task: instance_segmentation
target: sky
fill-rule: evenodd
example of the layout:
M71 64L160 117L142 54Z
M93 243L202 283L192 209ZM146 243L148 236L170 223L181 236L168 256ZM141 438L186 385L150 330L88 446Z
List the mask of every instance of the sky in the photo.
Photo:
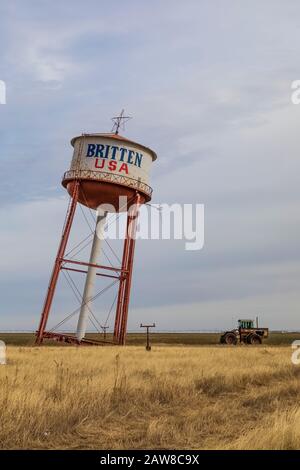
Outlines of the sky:
M186 251L184 240L141 240L137 242L128 329L138 329L140 322L156 322L157 330L211 330L233 328L238 318L259 316L261 325L276 329L300 329L299 307L300 253L299 133L300 107L291 102L291 83L299 78L300 6L297 0L277 1L157 0L95 1L3 0L0 4L0 80L6 81L6 105L0 104L0 267L0 330L36 330L60 236L68 201L60 180L72 157L71 138L84 132L111 132L111 118L124 109L133 119L127 123L125 136L154 149L158 156L152 171L153 203L205 204L205 244L201 251ZM61 275L49 324L53 325L76 307L76 299ZM78 209L70 244L84 236L87 229L82 212ZM106 318L111 301L109 297L95 303L94 313L102 324ZM82 277L77 284L82 288Z

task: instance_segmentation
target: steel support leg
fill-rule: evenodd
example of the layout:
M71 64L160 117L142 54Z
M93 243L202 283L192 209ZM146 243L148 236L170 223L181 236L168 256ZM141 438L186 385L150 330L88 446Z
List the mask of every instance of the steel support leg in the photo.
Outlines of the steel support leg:
M47 323L48 318L52 303L55 291L60 270L62 265L63 259L67 244L78 200L79 182L75 181L73 190L71 203L68 209L66 220L61 239L55 262L50 280L44 304L36 339L36 344L41 344L43 340L43 336Z
M114 334L114 338L117 343L123 345L125 344L127 326L129 303L131 286L132 276L136 233L141 196L137 193L133 206L129 210L127 218L127 227L123 253L122 268L126 273L120 282L118 300Z

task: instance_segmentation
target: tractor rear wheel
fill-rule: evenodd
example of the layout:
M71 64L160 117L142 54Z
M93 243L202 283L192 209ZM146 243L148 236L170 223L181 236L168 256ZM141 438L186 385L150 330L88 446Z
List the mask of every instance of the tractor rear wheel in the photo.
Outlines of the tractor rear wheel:
M260 336L256 334L252 334L249 339L249 343L253 345L260 344L262 343L261 337Z
M225 344L232 345L236 345L237 343L237 339L235 334L233 333L228 333L224 336L224 340Z

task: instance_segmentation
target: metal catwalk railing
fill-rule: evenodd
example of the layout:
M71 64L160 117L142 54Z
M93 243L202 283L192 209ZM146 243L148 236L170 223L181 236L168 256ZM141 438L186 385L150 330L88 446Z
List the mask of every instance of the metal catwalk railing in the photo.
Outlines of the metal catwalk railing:
M140 191L150 196L152 195L152 188L147 184L135 179L130 177L107 172L101 172L90 170L70 170L65 172L63 176L63 181L67 180L80 179L99 181L103 181L117 184L132 188Z

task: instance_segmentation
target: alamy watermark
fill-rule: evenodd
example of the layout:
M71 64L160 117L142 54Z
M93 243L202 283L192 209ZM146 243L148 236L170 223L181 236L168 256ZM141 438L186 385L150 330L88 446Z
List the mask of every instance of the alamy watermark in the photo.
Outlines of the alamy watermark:
M6 343L5 345L4 341L0 340L0 365L5 365L6 363Z
M299 365L300 363L300 340L294 340L291 346L294 351L293 352L291 356L291 362L295 365Z
M6 104L6 83L2 80L0 80L0 105L2 104Z
M186 251L194 251L201 250L204 245L204 204L181 204L177 203L171 204L143 204L139 206L127 204L127 198L123 196L119 198L119 205L118 210L113 206L106 204L100 205L97 210L98 214L102 214L107 213L106 223L103 232L102 223L97 227L96 232L98 237L113 240L123 239L126 231L126 217L120 217L121 212L128 209L129 223L127 231L131 238L147 240L184 240L184 246Z
M300 80L294 80L291 85L291 89L293 90L291 96L291 102L296 105L299 105L300 103Z

